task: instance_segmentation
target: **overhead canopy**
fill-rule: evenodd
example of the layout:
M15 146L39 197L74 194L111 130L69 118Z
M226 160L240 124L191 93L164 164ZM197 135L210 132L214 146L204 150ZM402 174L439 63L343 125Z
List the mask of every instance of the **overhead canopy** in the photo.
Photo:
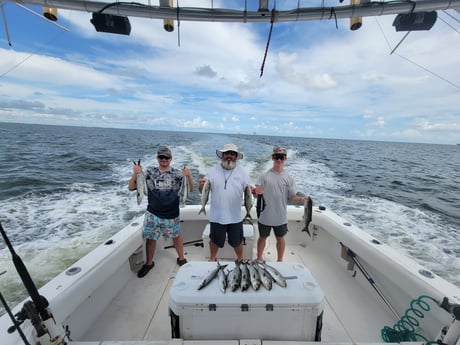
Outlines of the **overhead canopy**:
M171 19L185 21L218 22L271 22L284 22L305 21L339 19L345 18L377 16L452 9L460 10L460 0L414 0L402 1L398 0L378 1L361 0L359 5L342 5L325 7L297 7L286 10L268 9L269 0L260 0L258 8L252 11L247 9L248 0L240 1L241 9L203 7L179 7L161 6L161 2L157 1L158 5L151 5L138 2L107 2L87 0L23 0L19 1L5 0L5 1L49 7L95 13L106 7L104 13L109 14L156 19ZM275 11L272 18L272 10ZM107 7L108 3L113 5Z

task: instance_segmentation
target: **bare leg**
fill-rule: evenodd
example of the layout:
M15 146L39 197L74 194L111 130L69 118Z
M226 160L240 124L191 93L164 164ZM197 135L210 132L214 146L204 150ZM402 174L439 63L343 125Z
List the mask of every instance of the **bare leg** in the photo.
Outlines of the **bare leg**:
M180 261L184 259L183 240L182 235L180 235L175 238L173 238L173 243L174 245Z
M266 245L266 241L267 237L263 237L259 236L257 243L257 260L260 262L264 261L263 260L263 252Z
M285 250L285 241L284 237L276 237L276 241L277 255L278 256L277 261L279 262L283 261L283 258Z
M211 239L209 242L210 252L210 256L209 261L216 261L216 256L218 251L218 247Z
M241 242L240 245L236 247L234 247L235 255L236 253L237 257L238 262L242 261L244 259L243 256L243 245Z
M146 264L150 266L153 262L153 259L156 247L156 241L151 239L147 239L146 244Z

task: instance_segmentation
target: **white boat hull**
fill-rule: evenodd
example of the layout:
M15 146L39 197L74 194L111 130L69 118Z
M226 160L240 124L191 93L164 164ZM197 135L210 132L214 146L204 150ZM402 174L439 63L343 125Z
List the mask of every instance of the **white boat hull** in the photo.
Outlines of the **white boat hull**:
M312 222L309 226L310 236L304 230L303 207L288 206L289 219L285 262L298 262L308 268L324 292L325 299L322 343L382 343L380 331L384 326L393 326L398 320L394 313L402 317L412 301L422 296L429 296L439 302L446 296L452 304L460 304L460 289L422 267L414 261L379 241L329 210L314 209ZM115 235L42 287L39 292L48 299L56 323L70 330L70 344L90 342L110 344L142 341L152 345L156 342L182 344L184 339L172 339L168 309L169 293L178 269L174 249L165 248L171 243L159 241L155 255L156 266L143 280L136 277L136 270L143 244L142 231L143 217L139 217ZM190 205L181 209L182 229L185 242L195 243L201 238L208 221L206 216L198 214L200 205ZM437 339L443 326L451 326L453 316L430 301L430 311L423 311L424 317L420 320L424 335L429 340ZM23 343L17 332L9 335L5 330L13 324L7 314L0 318L1 345L18 345ZM187 260L192 261L206 261L203 248L192 245L185 247ZM20 326L32 345L36 345L35 332L28 319ZM264 258L269 262L276 260L275 240L269 239ZM261 333L257 340L266 344L268 340ZM13 314L20 310L22 303L13 309ZM355 261L350 256L353 252Z

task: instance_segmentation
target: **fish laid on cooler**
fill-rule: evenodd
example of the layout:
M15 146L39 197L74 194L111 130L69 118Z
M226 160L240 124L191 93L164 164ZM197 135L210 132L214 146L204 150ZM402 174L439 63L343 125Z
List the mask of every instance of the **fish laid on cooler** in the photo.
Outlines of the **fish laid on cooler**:
M244 191L244 205L246 210L246 214L245 218L253 219L251 218L250 212L253 205L252 194L251 190L250 189L247 185Z
M243 262L241 264L240 262L241 274L241 284L240 282L241 291L246 291L249 287L251 285L249 271L248 266L249 265Z
M260 287L261 283L259 271L255 268L253 263L248 262L247 266L249 271L251 285L254 290L257 291Z
M221 269L219 273L219 287L222 292L225 293L228 287L228 272L224 272L226 271L223 269Z
M211 185L209 181L210 180L206 180L205 184L203 185L201 197L201 204L202 206L199 212L200 215L203 212L206 216L206 212L205 207L208 201L211 189Z
M267 290L271 290L272 288L273 281L271 277L267 271L261 266L260 267L259 263L256 261L253 262L253 267L257 270L259 274L260 280L262 284Z
M203 288L208 285L211 281L215 279L219 272L219 271L224 269L227 265L220 265L219 261L218 263L217 261L217 267L210 272L201 282L198 287L197 290L199 290Z
M232 272L232 277L230 286L232 291L233 292L237 290L240 286L241 282L241 271L240 264L236 264L235 267Z
M280 273L280 272L273 267L263 262L262 264L263 268L264 268L276 283L282 287L286 287L287 285L287 283L285 279Z

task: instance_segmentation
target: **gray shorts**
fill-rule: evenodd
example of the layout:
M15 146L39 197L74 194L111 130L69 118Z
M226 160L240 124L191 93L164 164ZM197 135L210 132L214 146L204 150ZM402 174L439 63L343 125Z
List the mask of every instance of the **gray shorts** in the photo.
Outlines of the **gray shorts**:
M271 229L273 228L275 236L278 237L284 237L288 231L287 224L283 224L278 226L271 226L265 225L259 222L258 221L259 236L262 237L268 237L270 234Z

